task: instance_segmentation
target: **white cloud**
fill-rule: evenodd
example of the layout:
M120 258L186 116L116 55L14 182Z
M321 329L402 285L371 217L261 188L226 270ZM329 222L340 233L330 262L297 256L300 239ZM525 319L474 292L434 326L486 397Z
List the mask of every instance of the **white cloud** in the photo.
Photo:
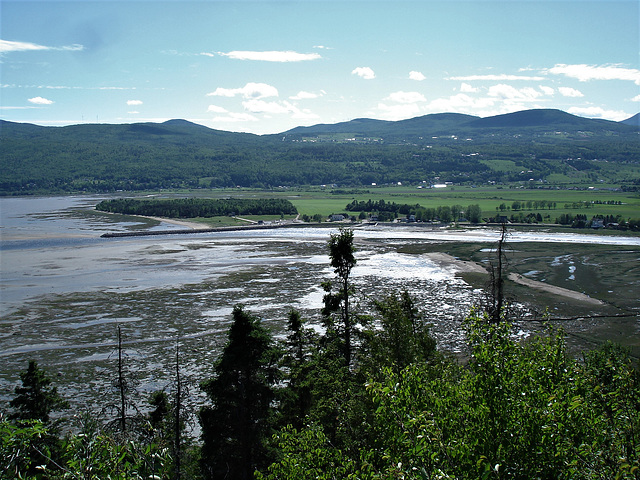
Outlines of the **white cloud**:
M640 95L638 95L632 98L631 97L631 101L636 102L640 102Z
M314 99L320 97L320 95L311 92L301 91L299 93L294 96L288 97L292 100L293 100Z
M471 110L494 107L495 99L487 97L476 99L464 93L460 93L448 98L444 98L433 100L427 107L428 111L437 113L446 112L452 112L467 113Z
M129 100L125 103L130 106L138 105L142 105L143 103L142 101L138 100Z
M395 121L410 118L418 115L420 112L419 106L414 103L408 104L404 104L388 105L380 102L377 109L381 111L381 117L386 120L391 120Z
M551 87L540 85L539 87L542 92L546 95L548 96L552 96L555 94L555 90Z
M558 87L558 92L559 90L560 94L566 97L583 97L584 95L583 93L576 89L569 87Z
M305 54L292 51L232 51L226 53L222 52L218 52L219 55L234 59L243 60L265 61L274 62L294 62L314 60L322 58L320 54L314 53Z
M54 102L48 99L38 96L39 97L35 97L28 99L29 102L34 104L41 105L49 105L54 103Z
M229 112L224 108L216 105L209 105L207 109L207 112L220 113L225 113Z
M489 87L488 94L491 97L496 97L505 100L532 101L543 95L544 93L529 87L518 89L510 85L504 84L500 84Z
M247 110L253 113L260 113L279 114L291 112L290 104L287 102L282 103L274 102L267 102L263 100L256 99L253 99L242 102L243 107Z
M84 50L84 46L79 44L75 44L59 47L54 47L41 45L28 42L23 42L0 40L0 53L23 51L45 51L49 50L60 51L79 51Z
M375 78L375 74L373 70L371 68L367 67L356 67L351 73L356 75L364 79L368 80L373 79Z
M131 111L127 112L127 114L138 114L141 112L137 111Z
M460 91L466 93L473 93L478 92L478 88L472 87L470 84L466 83L463 82L460 87Z
M206 52L202 52L199 55L201 56L214 57L216 56L212 53Z
M270 85L262 83L253 83L251 82L240 88L230 89L219 87L213 92L207 94L207 96L211 96L234 97L238 95L248 99L257 99L269 97L278 97L278 90L274 87Z
M391 95L383 100L388 100L404 104L408 104L420 102L425 102L426 98L421 93L417 92L409 92L400 91L389 94Z
M581 116L610 120L615 121L621 121L631 117L633 115L623 111L607 110L600 107L573 107L568 110L568 113Z
M417 71L411 71L409 74L409 79L418 81L422 81L426 79L426 78L421 72Z
M312 113L310 110L306 109L301 110L294 105L287 101L281 102L269 102L256 99L252 99L247 101L242 102L243 107L251 113L261 113L269 115L274 114L291 114L292 118L301 119L312 119L319 118L318 115Z
M575 78L582 82L593 80L622 80L633 81L636 85L640 85L640 70L636 69L625 68L618 65L611 65L597 66L582 64L566 65L568 64L557 64L548 70L549 73Z
M541 81L545 79L544 77L534 76L522 76L518 75L498 74L490 74L486 75L475 75L463 76L449 77L448 80L469 81L522 81Z
M256 117L247 113L241 113L229 112L228 115L215 117L211 119L212 122L221 123L251 122L260 120Z

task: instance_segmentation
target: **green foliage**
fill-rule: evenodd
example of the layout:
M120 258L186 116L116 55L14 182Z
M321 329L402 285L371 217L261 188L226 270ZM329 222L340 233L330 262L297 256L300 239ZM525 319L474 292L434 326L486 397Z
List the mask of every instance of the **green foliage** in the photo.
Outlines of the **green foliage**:
M41 471L48 462L49 452L42 440L49 436L45 425L39 420L31 420L14 424L0 416L0 480L8 480L32 478L36 478L35 472Z
M121 199L105 200L96 205L96 210L115 213L165 217L172 218L182 218L209 217L233 215L296 215L297 211L290 201L283 199L200 199L193 198L164 200L145 200L126 198Z
M368 383L367 390L376 407L364 434L365 444L355 453L326 440L319 426L311 426L298 432L285 430L279 437L285 453L282 461L270 468L271 478L312 478L320 470L328 478L339 478L365 466L368 470L361 473L360 478L449 478L453 479L504 478L524 479L537 478L615 478L640 479L640 385L638 375L625 351L608 344L588 355L583 363L567 357L562 331L551 331L534 339L518 340L508 322L493 323L484 315L474 311L466 322L471 358L466 366L440 359L429 364L421 362L413 363L401 371L385 368L382 381ZM352 468L346 474L335 463ZM314 451L313 457L306 456L303 447Z
M68 403L57 393L57 387L51 385L51 381L43 370L38 366L37 362L30 360L26 372L20 374L22 385L15 388L16 397L9 402L9 406L15 410L9 417L18 420L38 420L46 424L50 419L50 413L54 410L68 408Z
M143 444L131 441L122 442L93 428L83 428L79 433L70 435L64 442L62 450L59 454L54 454L43 440L51 435L46 426L39 420L26 421L16 425L0 418L0 480L30 479L73 480L79 479L90 480L126 480L169 479L169 473L167 469L170 459L166 451L153 444Z
M270 437L273 412L271 408L274 397L273 386L278 377L271 338L258 319L244 311L240 305L233 309L233 323L229 332L229 339L221 356L214 366L215 377L202 383L201 388L206 393L211 405L203 406L199 414L203 441L201 457L202 474L206 478L221 478L246 479L252 477L253 471L271 463L265 442Z
M328 337L334 336L340 343L340 351L348 368L351 364L355 323L350 308L350 298L355 291L350 281L351 271L356 263L353 241L354 235L353 230L341 228L339 232L331 235L328 244L330 263L334 270L339 287L336 293L333 293L333 285L329 282L322 283L326 293L323 299L324 305L322 312L325 318L325 325ZM336 322L333 316L334 312L338 312L340 321Z
M55 128L2 122L0 148L3 168L0 174L0 194L91 191L106 192L121 190L155 190L167 188L249 187L270 188L282 185L318 185L337 184L351 186L403 182L419 183L432 180L481 183L491 182L521 182L530 180L597 181L602 178L635 189L639 171L635 163L640 156L636 127L581 118L567 123L556 115L564 112L552 112L532 124L515 123L490 127L487 119L417 118L399 122L359 125L355 134L349 127L349 134L359 135L360 141L335 141L334 133L343 140L346 132L335 132L328 138L320 131L288 132L284 135L260 136L216 131L192 124L177 123L118 125L79 125ZM340 124L313 128L341 128Z
M380 319L379 327L368 332L367 352L362 361L363 365L369 375L375 378L386 367L390 367L398 374L412 363L430 361L436 354L436 341L430 336L428 326L417 310L409 293L405 290L399 295L393 294L382 300L375 300L374 305Z

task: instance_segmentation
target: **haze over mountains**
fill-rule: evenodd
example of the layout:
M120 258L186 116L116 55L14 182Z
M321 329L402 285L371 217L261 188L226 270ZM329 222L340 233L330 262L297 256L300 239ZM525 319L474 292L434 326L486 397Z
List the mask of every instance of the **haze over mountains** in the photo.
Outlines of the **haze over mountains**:
M1 121L0 150L3 166L0 176L0 192L6 194L52 191L100 191L187 187L191 188L232 186L263 187L322 184L361 185L390 182L429 182L436 177L452 182L516 181L524 170L528 179L545 182L554 174L567 176L566 181L577 178L614 181L617 174L624 171L627 183L637 180L633 168L640 160L638 115L623 122L587 119L556 110L528 110L485 118L453 113L434 114L398 121L358 119L347 122L295 128L280 134L263 136L215 130L183 120L170 120L164 123L86 124L61 127L47 127ZM604 170L602 161L610 164Z

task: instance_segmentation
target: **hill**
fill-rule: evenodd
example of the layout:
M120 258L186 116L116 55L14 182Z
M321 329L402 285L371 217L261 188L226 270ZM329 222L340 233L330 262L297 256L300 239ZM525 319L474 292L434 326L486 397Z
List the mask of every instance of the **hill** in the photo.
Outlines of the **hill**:
M307 127L298 127L283 133L290 140L297 140L341 134L373 138L390 142L418 142L436 136L471 136L480 141L487 136L513 137L514 135L530 138L536 136L555 134L558 130L569 136L600 135L626 135L634 133L631 123L591 119L575 116L559 110L547 109L536 109L482 118L470 115L450 113L432 114L395 122L378 120L360 119L329 125L319 125Z
M636 127L640 127L640 113L639 113L627 119L622 121L621 123L634 126Z
M336 184L357 186L378 183L447 181L473 183L526 181L572 183L578 182L639 183L640 146L637 126L608 121L587 119L556 110L529 110L485 118L452 113L434 114L398 121L359 119L335 124L296 128L280 134L263 136L215 130L180 119L159 123L142 123L113 125L95 124L49 127L0 121L0 156L3 168L0 173L0 194L18 194L86 191L96 192L169 188L198 188L240 186L265 188L286 185Z

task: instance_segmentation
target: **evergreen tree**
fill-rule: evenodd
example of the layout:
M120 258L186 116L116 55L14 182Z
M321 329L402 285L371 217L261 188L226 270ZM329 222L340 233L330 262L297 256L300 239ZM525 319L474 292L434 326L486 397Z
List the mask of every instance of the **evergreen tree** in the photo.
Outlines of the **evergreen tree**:
M240 305L233 309L233 323L229 332L228 341L220 358L215 365L215 377L200 384L212 404L201 408L199 418L202 429L201 471L205 479L229 479L246 480L252 478L255 470L266 466L271 462L266 444L271 435L272 405L274 398L273 386L277 378L277 370L274 364L272 341L269 334L261 325L259 319L244 311Z
M347 368L351 365L353 349L352 345L354 330L353 316L350 310L350 297L354 292L350 279L350 273L356 262L354 254L355 250L353 243L353 230L341 228L338 234L331 234L328 244L330 261L336 275L339 286L337 293L332 293L333 286L331 282L325 282L321 285L327 293L324 297L324 307L322 312L325 317L325 325L327 329L327 336L335 335L340 339L342 352ZM333 316L334 312L339 312L339 323L335 322Z
M54 410L68 408L68 403L58 394L57 387L51 385L51 381L43 370L38 366L37 362L30 360L26 372L20 374L22 385L15 388L16 397L8 403L15 410L10 416L10 418L22 421L27 420L39 420L46 424L50 422L50 413Z
M280 366L284 373L287 386L280 391L280 415L279 424L283 426L291 425L295 428L300 428L304 425L305 417L309 412L311 404L311 377L313 373L311 358L311 348L317 347L317 337L312 330L305 328L299 312L293 309L289 312L288 325L288 333L285 345L285 352L281 361Z

